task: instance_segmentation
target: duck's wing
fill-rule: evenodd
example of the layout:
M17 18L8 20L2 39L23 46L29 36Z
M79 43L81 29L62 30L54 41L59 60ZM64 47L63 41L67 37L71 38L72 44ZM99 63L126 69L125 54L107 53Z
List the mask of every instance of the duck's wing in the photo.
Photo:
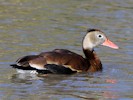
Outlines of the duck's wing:
M18 59L15 64L11 64L12 67L15 68L25 70L36 70L36 68L30 65L30 61L34 60L34 59L38 60L41 58L37 55L27 55L29 56L25 56Z
M31 55L23 57L17 60L16 64L14 64L10 65L14 67L14 68L26 70L37 70L37 72L42 72L42 73L47 71L51 73L67 74L80 71L84 71L87 70L86 65L85 66L86 62L85 59L81 56L68 50L60 49L55 49L55 50L48 52L44 52L38 55Z

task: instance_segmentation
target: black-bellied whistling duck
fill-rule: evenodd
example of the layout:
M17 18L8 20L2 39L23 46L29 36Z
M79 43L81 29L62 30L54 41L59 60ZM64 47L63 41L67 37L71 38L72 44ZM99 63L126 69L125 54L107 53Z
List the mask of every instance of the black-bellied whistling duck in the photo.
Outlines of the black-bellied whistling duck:
M97 29L90 29L86 31L88 32L87 33L83 39L82 48L83 46L83 51L85 55L85 58L80 55L68 50L62 49L56 49L52 51L47 52L43 52L38 55L31 55L25 56L21 58L19 58L16 62L16 64L12 64L13 68L24 70L33 70L37 72L37 73L41 73L45 74L49 73L62 74L69 74L77 72L92 72L101 71L102 69L102 65L100 60L94 51L94 48L99 45L102 45L110 47L115 49L119 49L117 48L119 47L112 42L105 36L103 32Z

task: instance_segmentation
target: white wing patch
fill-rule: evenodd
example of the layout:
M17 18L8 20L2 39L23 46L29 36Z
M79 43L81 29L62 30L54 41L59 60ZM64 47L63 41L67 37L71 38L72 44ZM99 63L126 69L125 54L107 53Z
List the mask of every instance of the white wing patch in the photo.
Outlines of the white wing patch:
M45 70L47 69L42 66L38 64L29 63L30 66L37 69L41 70Z

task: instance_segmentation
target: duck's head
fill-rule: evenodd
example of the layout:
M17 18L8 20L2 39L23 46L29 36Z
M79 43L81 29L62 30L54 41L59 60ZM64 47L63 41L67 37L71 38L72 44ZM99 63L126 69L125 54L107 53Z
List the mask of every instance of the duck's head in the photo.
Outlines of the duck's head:
M84 38L83 41L83 49L86 49L93 50L96 46L101 45L107 46L114 49L118 49L119 47L108 39L104 34L103 32L97 29L89 29L88 28L87 33Z

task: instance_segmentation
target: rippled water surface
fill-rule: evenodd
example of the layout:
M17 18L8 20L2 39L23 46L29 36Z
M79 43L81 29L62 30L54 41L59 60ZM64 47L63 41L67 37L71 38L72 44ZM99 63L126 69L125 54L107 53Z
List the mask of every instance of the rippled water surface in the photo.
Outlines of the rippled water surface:
M133 0L1 0L0 3L0 100L133 100ZM105 32L108 37L120 47L120 50L114 50L110 48L99 46L101 47L96 48L96 51L102 61L104 67L103 72L93 73L95 74L83 73L79 73L72 75L49 75L43 76L31 75L17 74L15 70L10 67L9 64L13 63L16 59L24 55L33 54L37 54L40 52L54 49L55 48L62 48L71 50L83 55L82 51L81 44L82 39L85 34L87 28L97 28Z

